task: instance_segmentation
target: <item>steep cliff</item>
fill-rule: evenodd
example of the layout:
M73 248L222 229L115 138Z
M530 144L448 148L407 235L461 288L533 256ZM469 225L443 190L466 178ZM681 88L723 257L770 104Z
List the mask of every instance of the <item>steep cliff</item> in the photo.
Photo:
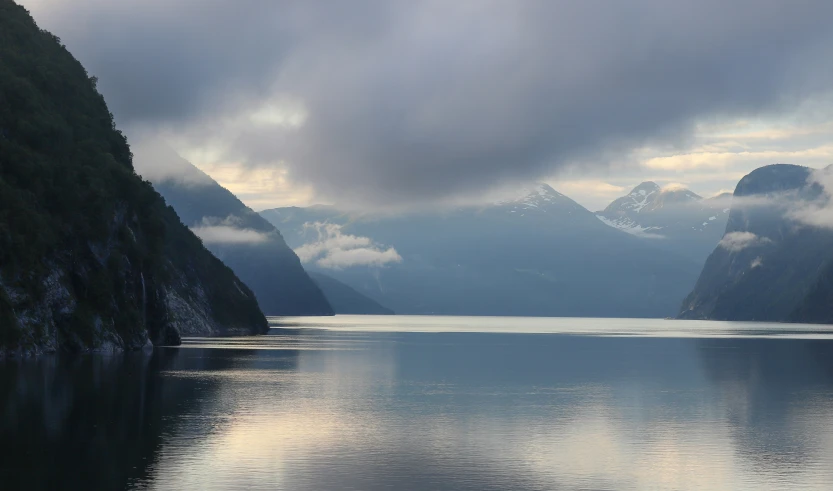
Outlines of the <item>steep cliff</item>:
M810 323L833 324L833 259L831 259L823 269L816 282L811 285L807 294L788 318L787 321L806 323Z
M272 224L241 202L237 197L199 169L163 145L147 143L137 146L135 162L137 171L147 176L169 204L175 209L184 223L201 236L206 247L226 264L253 290L264 314L277 316L316 315L334 315L333 310L319 287L310 279L296 254L288 247L280 233ZM152 172L153 169L164 169L164 172Z
M724 237L707 260L693 292L685 299L680 317L726 320L785 321L823 321L823 314L818 310L824 297L829 295L823 273L833 258L833 233L830 229L806 225L794 219L791 211L802 209L824 197L822 188L811 179L811 169L799 166L780 164L760 168L747 175L738 183Z
M90 77L54 35L39 29L27 11L10 0L0 0L0 353L31 353L46 350L107 350L134 349L151 344L177 344L181 335L202 335L264 332L268 326L253 294L222 262L210 254L151 186L134 173L130 149L124 136L118 131L104 101L95 88L96 78Z

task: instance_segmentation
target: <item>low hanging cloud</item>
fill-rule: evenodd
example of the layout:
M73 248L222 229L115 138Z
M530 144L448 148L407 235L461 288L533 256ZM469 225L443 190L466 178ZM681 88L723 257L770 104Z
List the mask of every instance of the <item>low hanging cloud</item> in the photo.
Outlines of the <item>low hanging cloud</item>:
M812 170L807 177L806 185L799 189L791 189L773 192L767 194L746 196L730 196L711 200L715 202L725 202L727 206L738 210L758 208L765 208L770 209L772 213L793 221L798 225L828 229L833 229L833 165L822 169ZM770 240L765 238L760 238L748 232L733 232L725 235L720 244L724 249L735 251L754 245L759 245ZM761 265L759 260L753 267Z
M725 234L719 243L718 246L723 248L731 252L737 252L749 247L757 246L773 242L768 238L764 237L760 237L753 233L743 231L745 232L732 232Z
M232 215L224 219L220 219L215 217L205 217L200 224L190 227L191 231L201 239L205 244L255 244L267 241L271 238L271 234L258 231L253 229L243 228L240 225L240 220Z
M790 212L789 216L806 225L829 229L833 229L833 207L830 203L822 204L818 203L809 205L800 209Z
M808 184L821 186L822 191L821 196L817 199L811 202L807 203L788 212L788 217L796 220L806 225L829 229L833 229L833 167L826 167L812 172L808 179Z
M182 185L193 186L208 186L216 184L213 180L179 155L166 143L156 138L138 136L131 139L130 145L133 156L133 163L135 171L144 178L154 183L159 183L172 180Z
M788 190L786 191L779 191L766 194L757 194L741 196L737 196L727 193L722 193L719 195L702 201L702 203L716 209L725 210L749 210L766 208L772 210L772 213L794 218L792 215L797 210L807 207L807 201L800 196L799 190Z
M634 0L623 2L464 0L313 2L307 0L265 1L181 0L22 0L42 26L57 34L98 80L119 125L126 128L161 128L191 148L210 145L218 148L218 159L248 168L281 167L297 182L311 185L331 202L427 203L485 189L504 181L529 181L577 166L600 169L642 146L684 146L693 138L698 121L778 115L833 88L833 28L833 2L768 0ZM697 165L674 160L649 162L649 167L673 170ZM702 159L713 162L718 155L707 153Z
M304 229L316 232L318 236L316 241L302 245L294 250L303 263L313 262L323 268L340 269L356 266L371 266L380 267L388 264L401 262L402 258L393 247L385 248L373 242L370 238L346 234L342 233L342 225L322 222L309 222L304 224Z
M688 190L688 186L685 184L677 182L670 182L665 184L661 188L661 193L667 193L671 192Z

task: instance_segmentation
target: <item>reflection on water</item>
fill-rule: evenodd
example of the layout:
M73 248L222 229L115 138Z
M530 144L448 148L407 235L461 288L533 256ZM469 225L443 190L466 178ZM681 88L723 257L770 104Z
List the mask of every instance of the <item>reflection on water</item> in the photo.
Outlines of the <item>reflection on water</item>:
M582 335L474 332L481 319L458 319L473 332L394 332L394 328L362 330L375 319L349 318L350 328L273 330L274 335L253 338L188 340L186 346L121 357L51 357L0 364L0 489L275 489L298 490L357 489L543 490L558 489L833 489L833 339L797 339L781 332L774 339L739 335L750 326L728 326L733 338L662 337L661 331L644 338L603 335L628 329L633 321L599 320L599 333ZM522 330L533 330L523 319L511 319Z

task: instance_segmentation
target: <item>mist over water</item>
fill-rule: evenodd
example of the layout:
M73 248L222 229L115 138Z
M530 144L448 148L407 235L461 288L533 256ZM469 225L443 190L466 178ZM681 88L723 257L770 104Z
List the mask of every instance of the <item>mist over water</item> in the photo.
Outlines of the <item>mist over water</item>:
M263 489L310 490L442 489L446 490L655 489L832 489L833 477L833 339L825 327L609 319L438 318L339 316L327 319L273 319L272 335L246 338L188 339L181 348L156 349L153 354L72 357L54 356L0 363L0 437L3 441L0 474L3 489Z

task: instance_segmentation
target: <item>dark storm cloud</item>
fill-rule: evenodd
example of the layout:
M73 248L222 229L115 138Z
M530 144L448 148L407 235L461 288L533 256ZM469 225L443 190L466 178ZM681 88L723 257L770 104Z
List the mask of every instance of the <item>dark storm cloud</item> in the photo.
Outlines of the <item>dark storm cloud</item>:
M427 200L506 181L540 177L572 160L599 161L643 143L682 141L696 118L734 117L786 109L811 95L831 88L833 77L828 61L833 53L833 1L758 0L669 2L665 0L605 1L439 1L415 2L127 1L81 0L33 4L35 16L59 35L96 76L121 125L157 125L181 130L195 139L223 143L232 158L249 165L287 165L293 178L307 182L334 199L360 201ZM302 104L308 114L304 124L294 129L260 124L239 116L278 96Z

